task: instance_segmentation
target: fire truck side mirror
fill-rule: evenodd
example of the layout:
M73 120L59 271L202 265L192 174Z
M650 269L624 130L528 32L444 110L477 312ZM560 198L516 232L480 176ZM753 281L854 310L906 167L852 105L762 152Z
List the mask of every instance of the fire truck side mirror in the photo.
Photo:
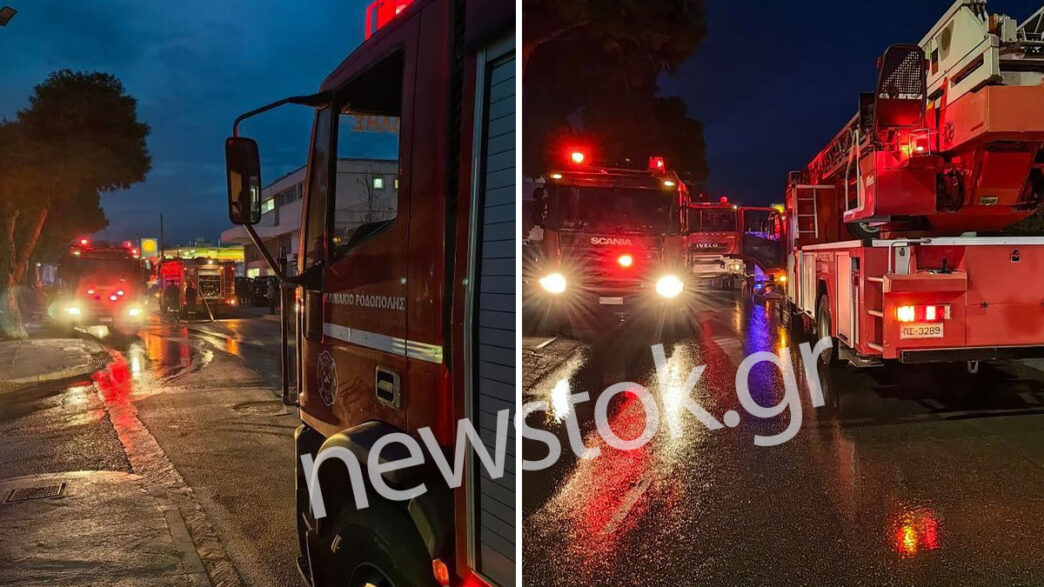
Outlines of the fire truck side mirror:
M225 143L229 213L230 222L236 225L253 225L261 220L261 184L259 156L257 143L253 139L242 137L229 137Z

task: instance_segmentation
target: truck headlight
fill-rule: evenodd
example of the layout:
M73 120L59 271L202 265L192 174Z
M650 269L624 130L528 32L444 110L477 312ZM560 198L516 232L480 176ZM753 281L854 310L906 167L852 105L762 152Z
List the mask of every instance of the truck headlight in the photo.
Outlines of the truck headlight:
M139 317L142 313L142 309L138 307L133 307L128 310L128 315L132 317Z
M662 297L670 299L675 298L682 293L684 286L683 282L677 277L673 275L667 275L660 278L656 283L655 290Z
M71 305L66 307L66 312L71 315L80 315L81 313L81 308L75 305Z
M567 284L565 277L560 273L554 272L539 279L539 283L544 290L552 294L561 294L566 290Z

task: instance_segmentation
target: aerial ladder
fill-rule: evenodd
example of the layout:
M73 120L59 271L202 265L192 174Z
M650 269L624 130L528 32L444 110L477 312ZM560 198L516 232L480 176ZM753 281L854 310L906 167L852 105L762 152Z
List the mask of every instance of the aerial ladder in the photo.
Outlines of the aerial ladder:
M917 44L890 46L881 58L875 92L861 95L857 112L803 170L788 174L785 207L788 292L783 316L793 316L820 338L829 337L834 346L820 357L827 362L840 358L860 367L885 363L966 362L970 371L977 371L980 360L1044 356L1044 238L1003 236L1003 230L1033 214L1044 197L1044 6L1021 24L1008 16L988 13L985 0L957 0Z

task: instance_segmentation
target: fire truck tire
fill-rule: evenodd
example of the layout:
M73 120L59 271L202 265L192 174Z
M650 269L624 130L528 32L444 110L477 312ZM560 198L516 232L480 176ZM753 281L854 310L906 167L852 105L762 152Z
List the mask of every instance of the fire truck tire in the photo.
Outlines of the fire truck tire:
M870 227L867 223L857 222L847 223L846 228L851 236L857 239L862 240L878 238L880 237L880 230L876 228Z
M829 338L831 343L830 348L820 354L820 360L824 366L831 366L837 364L838 358L837 341L832 337L831 332L832 328L829 307L830 307L827 295L822 295L817 306L816 321L816 339L820 340L825 337Z
M432 562L425 547L404 509L377 502L362 510L353 510L343 514L337 523L331 525L322 542L334 555L332 572L322 585L343 585L349 587L362 587L368 585L379 587L437 587L432 570Z

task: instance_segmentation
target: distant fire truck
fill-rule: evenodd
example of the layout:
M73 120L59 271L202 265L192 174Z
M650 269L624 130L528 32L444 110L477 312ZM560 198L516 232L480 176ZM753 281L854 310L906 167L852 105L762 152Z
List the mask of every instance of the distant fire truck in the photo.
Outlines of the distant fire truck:
M461 419L470 420L492 454L498 411L515 412L515 3L505 0L380 0L367 12L372 35L328 76L315 95L286 98L238 117L226 145L230 219L244 228L283 284L282 304L285 332L296 340L296 356L289 357L284 343L284 401L298 407L302 423L296 432L297 476L296 515L302 576L314 586L343 585L515 585L515 470L511 456L506 474L493 476L470 454L460 487L449 487L428 458L423 465L381 474L385 484L402 489L423 482L428 492L407 501L387 501L372 490L371 476L353 477L341 461L316 465L326 516L317 515L311 506L301 456L346 449L366 472L371 452L393 458L373 446L392 433L416 438L429 430L445 454L453 455ZM297 274L289 277L284 260L275 259L252 226L260 220L261 176L257 143L238 134L241 121L287 103L310 106L315 111L302 214ZM336 173L338 158L397 159L398 173L369 179L373 192L361 193L356 180ZM356 509L355 490L370 493L369 508ZM506 445L514 448L515 430L511 426Z
M544 187L538 188L533 222L542 229L542 235L526 273L524 296L525 311L552 315L559 321L577 322L601 315L621 315L633 312L661 315L664 309L675 313L682 308L687 279L684 253L685 228L684 221L688 200L688 190L675 172L667 168L662 157L651 157L648 168L639 170L603 167L591 164L588 150L571 148L565 151L567 166L546 173Z
M103 325L119 333L127 334L137 331L145 321L147 314L147 302L145 292L145 278L138 250L129 242L118 244L99 242L83 237L73 242L58 267L59 294L50 310L51 317L57 324L67 327Z
M893 45L880 60L876 91L862 96L858 113L803 171L790 173L786 189L788 298L787 310L796 312L809 329L833 340L836 348L821 355L824 362L839 357L859 366L880 365L884 360L906 363L965 361L972 373L983 360L1044 355L1044 237L986 236L1030 215L1044 198L1044 8L1020 26L1008 16L987 14L985 0L958 0L917 45Z
M730 203L727 197L723 196L716 202L693 201L689 204L686 241L687 263L695 279L730 288L742 287L760 294L776 280L785 281L781 249L783 234L782 208L747 206Z
M188 310L224 316L240 304L235 292L235 261L219 261L205 258L164 260L159 267L162 299L165 309L182 313ZM188 308L189 301L186 291L190 285L195 291L195 301L196 307Z

